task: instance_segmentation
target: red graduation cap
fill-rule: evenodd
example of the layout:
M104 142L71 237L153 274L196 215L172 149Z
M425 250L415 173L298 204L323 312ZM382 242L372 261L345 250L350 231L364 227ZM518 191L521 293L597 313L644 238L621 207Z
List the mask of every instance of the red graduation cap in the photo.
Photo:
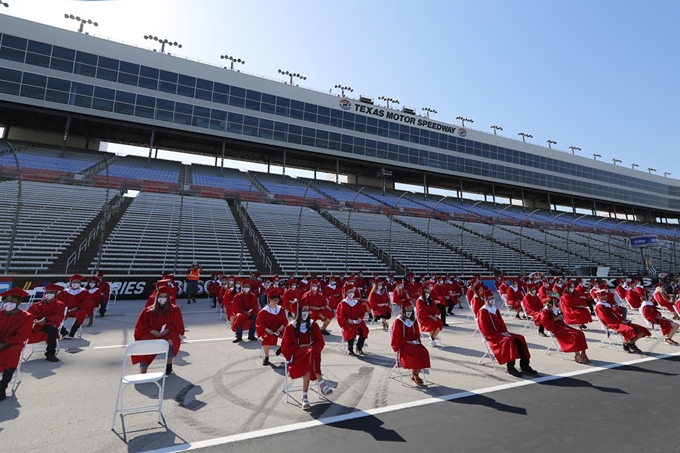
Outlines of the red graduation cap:
M4 301L7 297L16 297L20 299L22 299L28 297L29 295L28 293L19 287L13 287L13 288L0 294Z
M55 284L56 283L50 283L44 287L44 292L51 291L53 291L58 292L63 290L64 288L63 286Z
M74 281L76 280L81 281L85 280L85 277L79 274L75 274L70 277L70 281Z

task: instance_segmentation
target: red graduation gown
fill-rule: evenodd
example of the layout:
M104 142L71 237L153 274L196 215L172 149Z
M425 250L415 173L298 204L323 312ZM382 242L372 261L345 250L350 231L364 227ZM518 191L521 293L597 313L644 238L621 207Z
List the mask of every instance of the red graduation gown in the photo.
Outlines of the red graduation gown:
M577 325L586 324L592 322L592 317L590 313L589 308L585 306L586 302L573 294L565 291L560 298L560 308L563 314L565 323Z
M655 292L653 297L654 301L671 312L671 313L675 313L673 308L673 304L671 303L671 299L665 291L658 291L660 292Z
M420 329L424 332L431 332L443 328L443 321L438 317L435 321L429 316L440 316L440 311L436 304L431 299L429 303L425 302L422 297L417 298L415 310L417 319L420 325Z
M333 310L337 310L338 305L343 298L342 291L343 290L336 285L327 285L324 289L324 293L328 300L329 307Z
M642 303L641 309L642 315L646 320L652 324L658 324L662 331L662 333L665 337L672 329L672 325L671 321L663 317L659 311L653 303L646 301Z
M420 337L421 335L418 323L415 319L410 327L405 324L401 317L397 317L392 324L391 333L391 346L394 351L398 353L401 367L408 369L419 369L430 368L430 357L427 348L420 343ZM419 344L412 344L415 340Z
M298 338L296 335L296 321L293 321L285 327L281 346L283 355L289 363L288 368L288 372L291 379L296 379L301 377L311 370L311 379L316 381L317 375L321 375L321 352L325 345L324 339L319 326L312 321L307 332L300 332ZM309 344L312 346L302 346L300 345Z
M47 334L41 331L42 327L49 325L54 326L58 328L61 325L65 318L66 305L55 298L48 303L41 301L34 303L28 308L28 312L32 314L35 320L40 320L44 318L47 321L43 324L33 326L33 328L29 340L29 344L37 343L48 339ZM57 332L57 337L59 337L59 332Z
M0 311L0 343L9 343L8 347L0 351L0 373L6 369L13 369L17 368L25 342L30 336L33 325L33 315L21 309L10 316L5 310Z
M180 336L185 334L185 330L181 310L178 306L167 303L168 310L166 314L160 309L154 314L153 307L147 307L142 310L135 326L134 337L135 341L146 340L153 340L162 339L171 340L173 344L173 352L176 357L180 348L181 339ZM132 356L132 363L135 364L142 362L149 364L154 360L155 355L150 355L146 356ZM171 330L168 334L162 337L156 337L150 333L153 330L160 332L164 324L166 329Z
M242 292L235 295L232 302L231 312L235 315L232 325L232 331L236 332L238 327L242 326L244 330L249 329L252 323L251 316L256 315L260 309L257 300L257 296L252 291L248 293Z
M390 303L389 296L387 292L383 290L382 294L380 294L376 291L373 291L369 296L369 303L373 316L377 316L379 315L384 316L390 314Z
M298 288L293 289L289 288L284 292L283 299L283 305L287 312L295 315L297 314L298 304L304 293Z
M545 329L553 334L560 346L562 352L578 352L588 349L587 341L584 333L580 330L570 327L565 324L563 320L556 320L553 311L545 308L538 315L538 319Z
M477 318L479 310L485 305L484 299L483 301L479 296L480 295L475 295L470 301L470 305L472 308L475 318L476 316Z
M345 299L338 305L337 316L337 321L342 330L342 336L345 341L355 338L359 334L359 330L363 331L364 338L368 338L369 330L364 321L364 315L366 312L366 306L360 301L356 301L355 305L351 306ZM350 323L350 320L355 320L358 319L362 322L358 324Z
M300 301L304 306L307 305L310 307L310 316L313 321L319 320L321 315L328 319L332 319L334 315L333 311L328 306L328 301L322 291L318 290L315 292L311 290L305 292Z
M66 317L69 318L74 317L80 325L86 318L89 307L88 298L89 293L81 287L77 292L73 292L73 290L69 289L62 290L57 294L56 299L62 301L69 308L69 312ZM72 312L71 310L78 308Z
M407 307L412 306L412 300L408 296L406 292L403 287L400 289L396 289L393 294L393 299L395 304L401 307Z
M629 289L626 294L626 300L630 306L636 309L639 309L642 303L642 300L638 292L633 289Z
M501 365L520 358L519 351L516 340L519 339L527 358L530 358L530 353L524 337L515 333L508 336L501 335L508 332L500 311L495 307L495 313L491 312L486 305L478 312L477 320L480 331L489 344L491 350L499 364Z
M518 285L517 290L516 290L511 286L507 288L505 295L506 295L506 304L514 309L519 309L520 305L523 298L522 291Z
M539 319L541 311L543 310L544 306L540 299L538 295L532 295L531 293L527 293L524 297L522 303L525 313L533 319L536 325L540 325Z
M288 321L283 307L277 305L273 310L268 306L265 307L258 313L256 321L256 334L262 341L262 345L276 346L278 341L278 336L267 333L265 329L268 329L276 333L280 327L286 325ZM281 335L284 333L281 330Z
M652 335L646 328L625 320L615 311L610 307L598 302L595 307L596 314L605 326L620 333L626 342L636 338L638 332L642 333L644 337Z

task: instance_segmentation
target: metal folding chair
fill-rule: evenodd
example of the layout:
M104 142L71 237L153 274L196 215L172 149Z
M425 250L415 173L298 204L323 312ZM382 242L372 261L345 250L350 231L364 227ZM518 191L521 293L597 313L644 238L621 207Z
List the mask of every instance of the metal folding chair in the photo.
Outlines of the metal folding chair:
M489 357L493 367L495 371L496 369L496 364L497 362L495 357L490 349L490 348L486 339L482 337L482 341L485 346L486 350L484 354L480 359L478 363L478 365L483 365L483 362L485 358Z
M302 385L293 385L294 380L290 378L288 372L288 368L289 362L284 357L284 384L283 391L286 397L286 403L288 403L290 398L290 392L297 391L302 391ZM310 388L316 391L319 401L324 397L320 389L320 385L318 380L310 381Z
M559 346L553 333L549 331L546 331L546 332L552 341L548 348L544 351L544 355L550 355L553 349L558 352L560 356L563 360L564 358L561 349Z
M65 308L64 314L64 318L60 324L57 328L56 348L55 355L59 355L58 354L60 350L60 345L59 341L61 333L60 334L61 329L64 325L66 315L68 311L68 308ZM36 351L36 346L40 343L47 343L45 342L37 342L29 344L31 350L27 357L24 357L26 352L28 348L25 348L22 354L22 361L28 361Z
M400 363L400 356L398 352L395 352L395 364L388 375L387 379L390 379L395 370L398 374L401 385L404 386L402 370ZM429 374L429 370L425 369L422 369L423 380L426 384L428 382L426 375Z
M618 348L614 340L617 336L620 337L620 333L614 330L610 329L598 318L599 323L605 334L605 338L602 340L598 346L598 348L610 346L613 346L616 350Z
M13 376L12 380L12 384L11 391L14 394L18 386L21 382L21 368L23 360L22 361L23 356L28 344L28 340L25 340L24 344L18 364Z

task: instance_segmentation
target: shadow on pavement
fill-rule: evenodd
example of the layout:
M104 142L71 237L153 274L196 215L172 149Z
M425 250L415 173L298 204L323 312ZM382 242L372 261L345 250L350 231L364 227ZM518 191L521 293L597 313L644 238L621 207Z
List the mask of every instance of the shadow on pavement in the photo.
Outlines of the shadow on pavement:
M627 394L627 392L622 390L618 388L593 385L592 383L587 381L571 377L565 377L557 379L548 381L538 382L539 386L540 385L559 387L586 388L592 388L600 391L605 393L620 394Z
M155 413L151 414L147 413L139 414L128 414L117 420L118 426L122 426L120 432L115 430L113 432L121 441L127 445L127 452L140 452L155 448L171 447L177 445L185 444L188 442L169 428L164 417L162 417L162 422L157 424L152 428L149 428L150 424L146 419L143 421L137 418L135 421L146 426L145 428L129 430L126 427L125 418L131 415L144 417L144 414L149 417L156 417Z
M2 424L7 421L15 419L18 417L20 412L19 409L21 406L15 393L10 394L4 401L0 402L0 432L3 432ZM20 395L21 384L15 389Z
M337 415L345 414L353 412L357 412L357 414L360 418L327 425L330 427L351 431L360 431L371 435L376 441L385 442L407 442L398 432L384 427L384 422L376 416L371 415L367 415L362 411L356 411L355 409L336 403L330 403L314 404L309 412L311 416L316 419L323 417L326 411L328 405L332 404Z
M454 403L472 405L487 407L499 411L519 415L527 416L527 411L525 407L514 406L498 402L494 399L484 395L475 395L473 396L451 400L448 402Z

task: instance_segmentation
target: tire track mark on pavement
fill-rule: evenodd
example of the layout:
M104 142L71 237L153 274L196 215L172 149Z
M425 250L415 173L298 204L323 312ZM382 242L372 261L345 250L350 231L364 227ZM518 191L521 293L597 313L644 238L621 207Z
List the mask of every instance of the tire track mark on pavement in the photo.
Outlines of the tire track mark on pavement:
M281 392L282 386L277 384L268 391L264 397L262 402L248 418L243 423L240 430L243 432L250 430L256 430L262 428L265 424L270 415L275 412L271 409L280 403L280 399L275 398L277 393Z
M357 372L349 375L343 382L343 390L341 393L336 390L329 398L329 405L312 405L310 412L315 419L346 414L355 411L364 396L374 372L374 368L367 366L361 366ZM335 394L338 394L337 400L330 400Z

